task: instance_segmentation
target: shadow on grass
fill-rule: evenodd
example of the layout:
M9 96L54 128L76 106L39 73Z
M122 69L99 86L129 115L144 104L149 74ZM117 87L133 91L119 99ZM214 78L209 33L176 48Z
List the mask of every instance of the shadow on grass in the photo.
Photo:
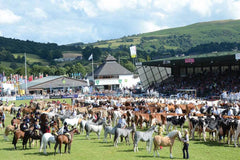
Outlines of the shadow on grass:
M42 152L34 152L32 153L24 153L24 155L34 155L47 156L54 155L54 152L47 152L47 154L45 154ZM57 156L59 154L60 156L60 153L56 153ZM63 154L64 154L64 153L63 152Z
M98 146L101 147L114 147L114 145L112 144L105 144L107 145Z
M223 147L235 147L233 145L229 145L227 144L221 143L214 141L206 141L206 142L198 140L199 141L196 140L192 143L195 144L200 144L208 146Z
M31 148L22 149L22 147L17 147L17 149L12 148L14 147L10 147L8 148L1 148L0 150L11 151L18 151L31 150Z
M12 147L8 148L1 148L0 150L10 151L14 151L16 150ZM19 150L19 149L18 148L18 150Z
M138 155L135 157L140 158L153 158L155 157L151 154L147 155ZM168 156L161 156L161 154L159 158L156 154L156 157L154 158L166 159L170 159L170 157ZM176 157L171 158L174 159L180 159L182 158Z
M105 144L109 143L110 142L105 143L107 142L103 142L103 140L98 140L100 141L94 141L90 143L92 143Z
M126 149L128 150L124 149L126 150L117 150L117 152L133 152L133 149Z

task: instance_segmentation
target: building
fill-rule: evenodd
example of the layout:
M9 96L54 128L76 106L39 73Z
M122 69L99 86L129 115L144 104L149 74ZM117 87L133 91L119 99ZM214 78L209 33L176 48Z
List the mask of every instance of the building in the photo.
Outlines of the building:
M49 77L44 77L27 83L27 86L25 83L20 85L20 89L25 91L26 87L30 94L37 93L37 94L48 93L56 93L60 91L61 92L74 92L82 89L82 87L87 86L87 82L83 80L80 80L64 76L47 76Z
M147 88L153 84L159 84L170 77L176 78L181 77L188 77L194 75L206 73L217 74L215 73L233 72L240 71L240 53L237 51L231 51L227 52L215 52L203 54L184 56L170 57L168 58L152 60L147 62L140 63L136 66L142 83L144 88ZM199 92L198 90L194 92ZM177 90L181 90L177 88Z
M101 90L115 90L119 88L130 88L137 84L140 80L139 78L134 76L135 75L115 61L117 60L113 57L114 56L108 55L104 63L99 66L94 72L94 83L97 88Z

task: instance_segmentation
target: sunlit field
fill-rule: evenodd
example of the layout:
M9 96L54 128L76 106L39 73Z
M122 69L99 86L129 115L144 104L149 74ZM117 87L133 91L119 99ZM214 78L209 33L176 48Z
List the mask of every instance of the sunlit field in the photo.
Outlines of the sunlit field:
M4 141L3 136L4 130L0 130L0 159L5 160L39 160L50 159L52 160L57 159L76 160L74 159L91 160L93 159L98 160L137 160L141 159L144 160L153 159L153 151L149 154L146 150L146 144L143 142L139 142L139 152L135 153L134 154L133 149L132 138L131 141L131 145L129 146L124 143L119 143L118 147L113 147L113 137L111 140L108 136L108 142L106 143L103 142L103 130L99 141L95 133L90 133L90 141L85 138L86 134L74 135L74 139L72 145L71 154L58 154L54 155L54 144L51 144L51 149L47 148L48 155L39 152L40 145L39 144L25 150L22 150L22 140L18 141L17 146L17 150L13 149L12 141L13 135L9 135L9 141ZM220 160L231 160L239 159L240 155L239 152L240 148L234 148L232 144L229 146L225 144L214 142L207 142L199 141L197 137L195 141L190 140L189 152L190 154L190 159L203 160L213 159ZM182 159L182 143L176 139L173 149L173 159ZM159 152L160 158L156 157L155 159L169 159L169 148L165 147ZM10 120L14 116L7 113L6 125L10 125ZM23 103L26 101L18 102L17 103ZM64 148L62 146L62 153Z

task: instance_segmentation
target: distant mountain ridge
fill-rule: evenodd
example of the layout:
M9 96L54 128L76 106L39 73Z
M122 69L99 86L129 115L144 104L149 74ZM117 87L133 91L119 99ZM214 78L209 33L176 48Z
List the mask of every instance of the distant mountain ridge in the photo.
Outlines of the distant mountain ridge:
M118 39L99 41L94 43L86 44L79 43L74 43L75 46L80 45L81 47L85 47L89 45L93 45L95 47L103 48L107 48L112 50L116 50L127 49L132 45L136 45L141 57L141 56L142 54L148 55L152 57L159 55L163 56L165 55L169 55L173 56L179 52L185 52L192 48L202 44L206 44L214 42L219 43L223 42L234 43L240 43L240 20L221 20L219 21L202 22L189 25L182 27L166 29L153 32L146 33L124 37Z

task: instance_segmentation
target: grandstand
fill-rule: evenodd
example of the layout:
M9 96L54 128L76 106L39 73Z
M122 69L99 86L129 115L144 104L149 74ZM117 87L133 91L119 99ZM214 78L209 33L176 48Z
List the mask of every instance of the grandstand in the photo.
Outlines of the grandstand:
M239 79L238 74L239 75L240 62L238 58L240 54L236 51L230 52L214 52L206 54L195 55L185 56L179 56L162 59L151 60L151 61L139 63L136 64L137 68L142 84L144 88L153 88L157 89L161 93L173 93L180 89L197 89L198 96L204 96L216 94L220 94L222 90L226 90L230 92L234 92L238 90Z

